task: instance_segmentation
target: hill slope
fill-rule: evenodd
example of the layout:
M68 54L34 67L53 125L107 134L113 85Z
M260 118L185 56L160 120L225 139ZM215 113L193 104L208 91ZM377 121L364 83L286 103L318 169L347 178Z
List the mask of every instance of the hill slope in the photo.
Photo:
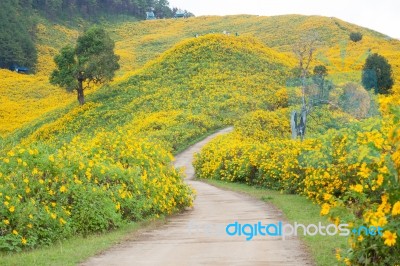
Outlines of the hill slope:
M78 234L86 234L112 229L126 222L175 212L191 205L193 200L193 192L183 181L180 172L173 167L171 152L187 146L189 142L204 135L211 130L231 122L249 111L259 109L273 109L285 104L280 102L282 94L282 78L290 68L290 59L268 48L253 39L213 35L184 41L165 53L157 60L150 63L126 81L102 88L89 96L89 103L72 109L65 114L61 111L50 117L47 124L41 127L31 135L21 139L21 143L0 151L0 199L8 207L0 209L1 224L0 229L6 237L0 239L0 250L13 250L27 245L34 247Z
M221 35L208 35L203 37L190 39L180 43L166 52L156 60L149 63L144 68L127 80L101 89L89 96L89 104L83 107L76 107L71 112L38 130L30 139L50 140L53 144L76 134L90 135L99 130L113 131L117 126L139 132L144 136L164 134L164 138L176 148L190 138L222 125L231 123L237 116L256 109L274 109L285 104L279 93L283 93L281 89L284 85L283 78L293 64L293 60L270 49L253 39L244 37L232 37Z
M399 85L400 63L396 55L400 52L400 42L378 33L334 18L311 16L288 15L270 17L248 16L202 17L178 20L174 19L168 20L122 22L108 23L106 27L116 41L116 52L121 58L121 69L117 74L116 82L124 80L148 62L156 58L182 40L192 37L196 34L201 35L216 32L229 31L233 36L237 31L241 36L254 37L260 40L268 46L280 52L291 54L291 46L298 37L310 31L317 31L323 42L318 51L316 64L326 64L336 83L349 80L358 81L360 76L360 69L366 57L369 52L377 52L387 57L393 68ZM38 73L32 77L18 77L5 70L0 70L0 78L8 81L0 85L0 94L2 98L3 106L0 111L0 120L5 123L0 123L0 135L5 135L51 111L75 102L75 95L65 93L62 89L51 86L48 82L48 76L54 67L53 57L63 45L74 42L85 26L84 24L75 27L58 25L54 25L42 20L37 29L39 58ZM356 43L350 42L348 37L351 31L358 31L364 34L363 41ZM397 84L395 90L399 91Z

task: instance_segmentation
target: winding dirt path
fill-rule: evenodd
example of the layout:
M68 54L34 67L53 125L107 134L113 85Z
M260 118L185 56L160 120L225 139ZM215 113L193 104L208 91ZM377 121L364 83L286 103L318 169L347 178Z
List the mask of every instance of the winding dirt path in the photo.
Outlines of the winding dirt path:
M236 221L240 223L256 223L260 220L264 223L274 223L284 220L280 211L268 204L241 194L220 189L202 182L193 180L194 172L192 161L194 153L199 152L204 145L217 135L229 132L233 128L228 128L218 132L189 148L177 156L174 165L178 167L185 167L187 177L186 182L197 190L197 196L193 209L184 212L169 219L166 225L153 230L145 230L137 235L131 240L118 245L103 253L90 259L81 265L231 265L313 265L302 243L296 238L290 238L283 241L277 237L258 236L250 241L246 241L244 236L228 236L225 232L225 226Z

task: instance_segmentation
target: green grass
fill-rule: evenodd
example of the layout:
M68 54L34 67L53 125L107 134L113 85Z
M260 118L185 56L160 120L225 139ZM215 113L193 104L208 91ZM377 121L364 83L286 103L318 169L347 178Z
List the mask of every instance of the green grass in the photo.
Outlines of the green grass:
M246 194L266 202L272 204L282 211L289 222L291 223L295 222L307 225L310 224L317 224L320 222L324 225L330 224L327 218L320 216L320 207L312 202L308 199L300 195L284 194L277 191L270 190L263 188L259 188L237 183L229 183L224 181L214 180L201 180L205 182L220 188ZM335 257L335 248L346 248L347 237L335 235L336 236L323 236L317 235L315 236L302 236L300 237L307 246L316 264L321 266L326 265L328 266L337 265L337 261Z
M60 241L52 246L36 249L32 251L26 251L18 253L0 253L0 265L14 265L18 266L23 265L33 265L37 266L42 265L66 265L74 265L78 264L118 243L128 240L131 235L142 229L154 228L164 224L166 219L162 218L157 220L147 220L137 223L127 224L116 230L102 234L92 235L88 237L84 237L80 236L66 240Z

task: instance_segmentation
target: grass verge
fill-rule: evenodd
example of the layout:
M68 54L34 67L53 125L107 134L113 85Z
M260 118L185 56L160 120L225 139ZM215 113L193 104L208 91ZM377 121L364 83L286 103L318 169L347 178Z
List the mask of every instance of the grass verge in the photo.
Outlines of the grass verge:
M155 228L165 223L165 218L161 218L156 220L147 220L137 223L133 223L127 224L116 230L101 234L93 235L86 237L79 236L69 239L61 241L51 246L39 248L31 251L25 251L18 253L0 253L0 264L5 266L12 265L18 266L21 265L34 265L38 266L45 265L50 265L54 266L63 265L63 266L76 265L118 243L128 239L129 236L141 229Z
M284 194L277 191L254 187L244 184L234 183L217 180L200 180L203 181L214 186L224 189L246 194L261 200L272 204L282 211L291 225L295 222L300 223L305 225L312 224L318 225L319 222L325 226L331 223L327 218L320 215L320 207L303 196L288 194ZM300 237L307 246L316 265L327 266L337 265L338 263L335 257L335 252L336 248L346 249L347 237L337 235L333 236L323 236L319 235L313 236L305 236L301 235Z

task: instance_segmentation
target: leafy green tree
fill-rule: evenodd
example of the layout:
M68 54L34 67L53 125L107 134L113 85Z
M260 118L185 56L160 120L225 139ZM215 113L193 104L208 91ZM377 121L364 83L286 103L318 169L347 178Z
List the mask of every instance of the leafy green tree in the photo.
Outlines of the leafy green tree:
M359 32L354 32L350 33L350 38L353 42L357 42L362 40L363 35Z
M376 53L374 53L367 58L365 63L363 67L362 78L362 82L363 86L367 89L374 89L375 93L384 94L389 94L391 89L394 84L392 69L386 58Z
M119 58L114 52L115 43L109 36L104 29L97 27L92 27L79 37L75 47L68 46L63 48L58 56L57 54L54 59L57 67L52 73L50 79L51 83L65 88L70 91L77 90L78 100L81 105L85 104L84 92L85 88L89 87L91 83L98 84L103 84L114 77L115 71L119 69L118 62Z
M327 76L328 72L326 67L323 65L317 65L319 66L315 66L313 70L314 75L320 76L323 77Z

